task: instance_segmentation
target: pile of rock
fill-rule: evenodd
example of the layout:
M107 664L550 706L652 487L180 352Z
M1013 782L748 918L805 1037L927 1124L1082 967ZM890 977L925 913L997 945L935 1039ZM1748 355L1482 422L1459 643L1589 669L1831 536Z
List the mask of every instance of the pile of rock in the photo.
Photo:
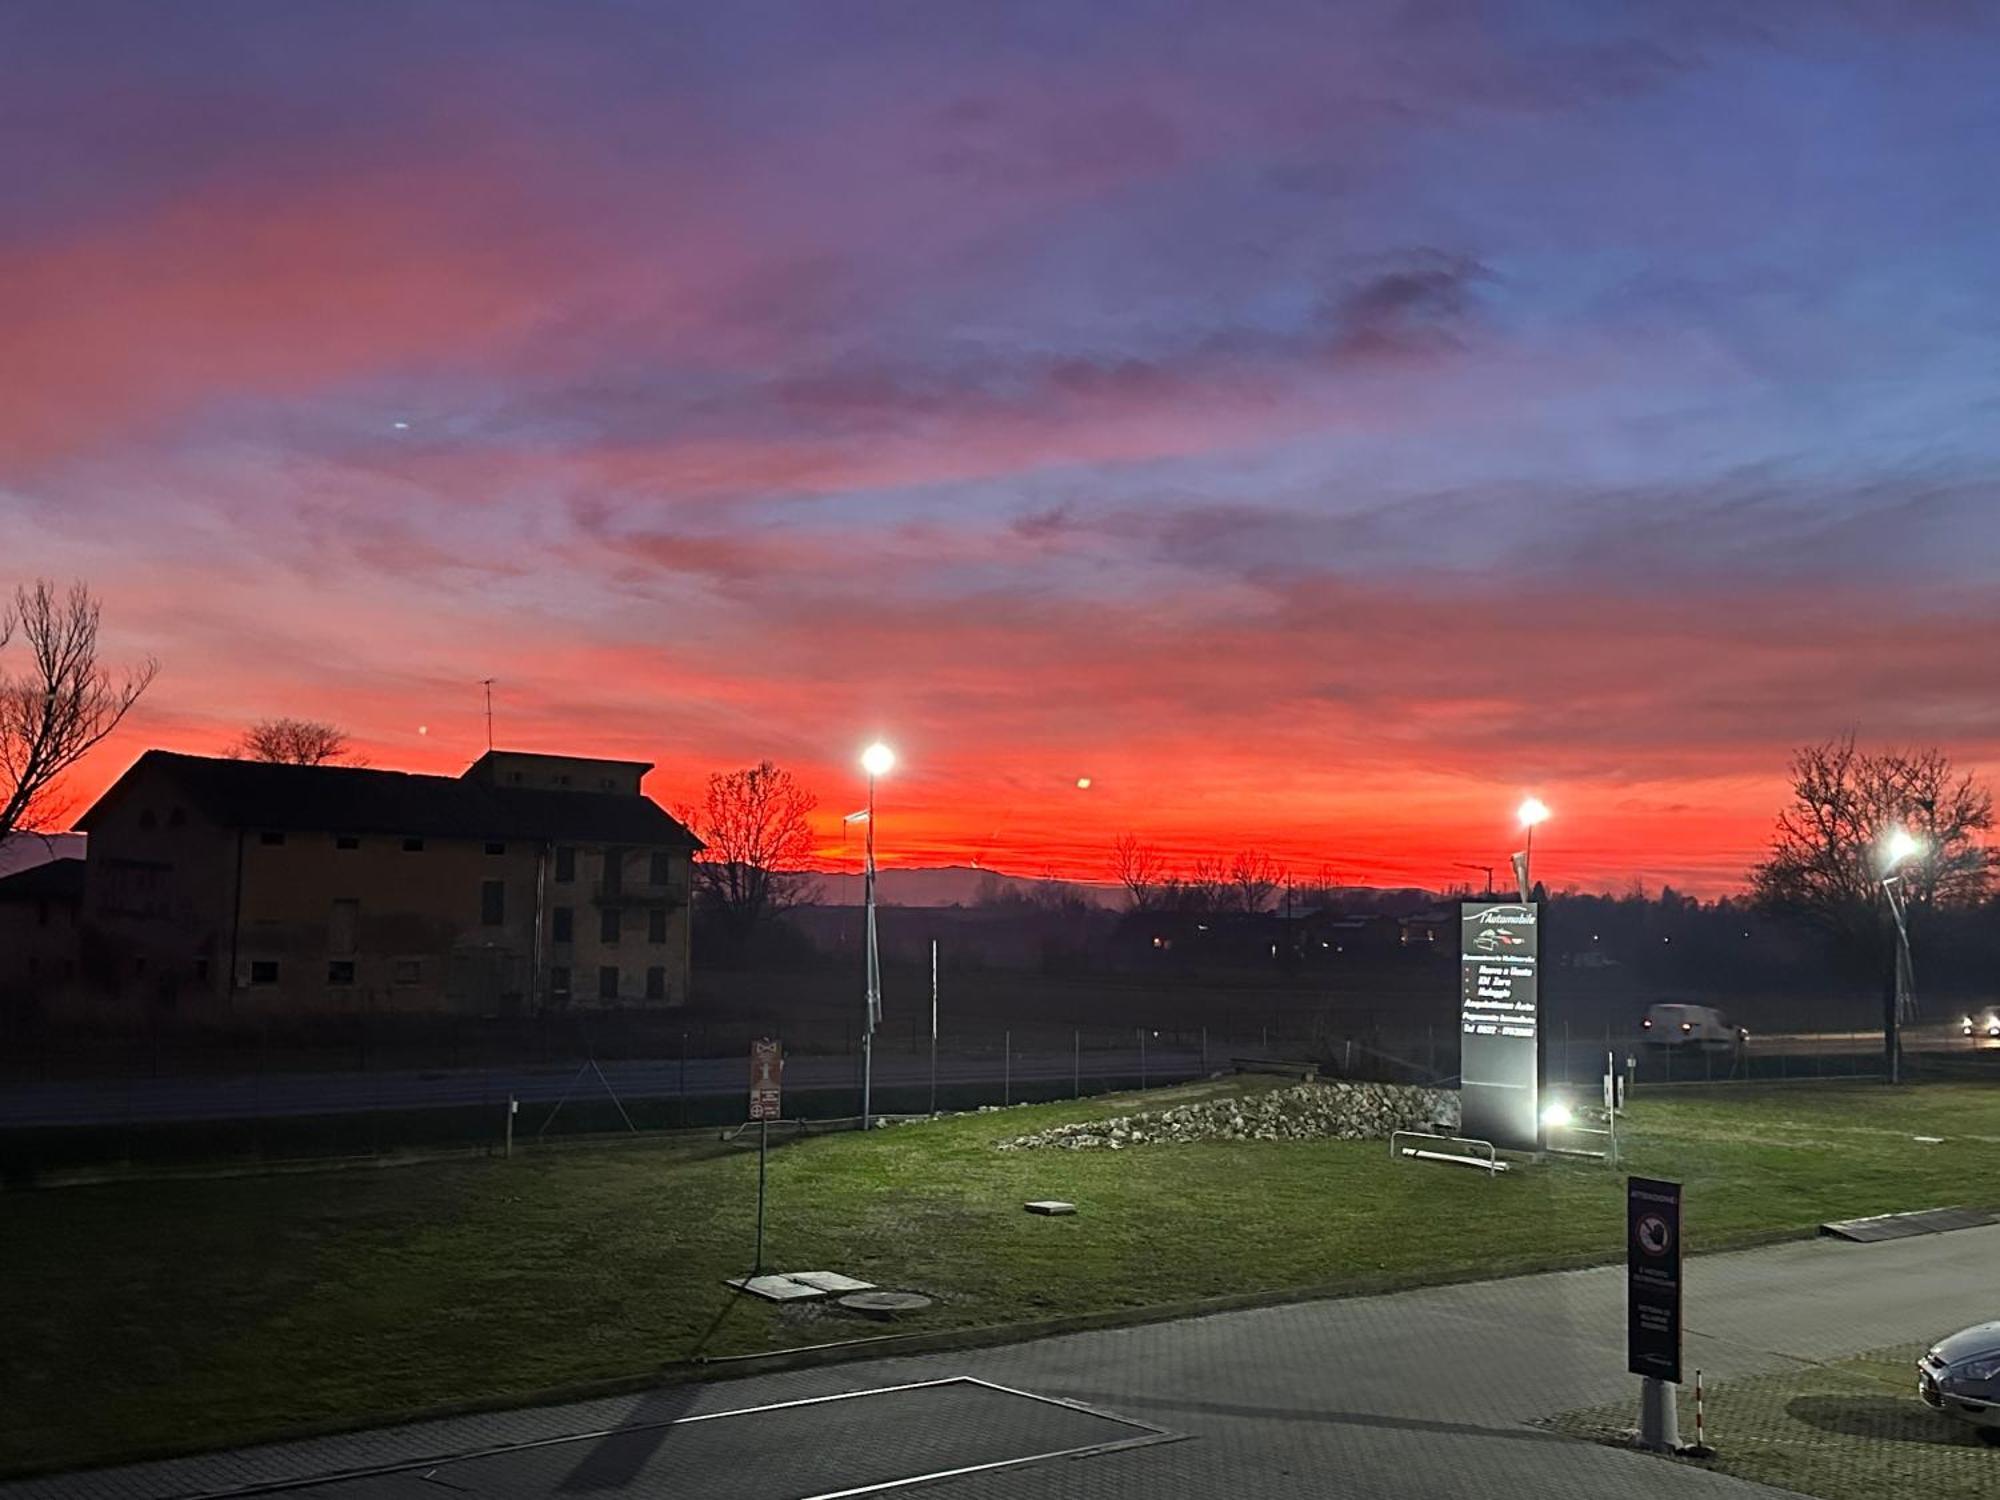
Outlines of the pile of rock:
M1226 1140L1386 1139L1393 1130L1429 1128L1436 1123L1454 1129L1459 1116L1457 1093L1451 1090L1375 1083L1329 1082L1303 1084L1250 1095L1192 1103L1168 1109L1103 1120L1065 1124L997 1143L1000 1150L1045 1149L1120 1149L1136 1145Z

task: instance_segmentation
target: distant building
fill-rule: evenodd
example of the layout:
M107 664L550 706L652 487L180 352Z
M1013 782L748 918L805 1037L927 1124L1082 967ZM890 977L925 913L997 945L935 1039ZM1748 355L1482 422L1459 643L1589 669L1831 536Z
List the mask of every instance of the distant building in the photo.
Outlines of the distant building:
M75 858L57 858L0 878L0 1010L10 1019L26 1011L61 1006L78 984L78 925L85 880L85 861Z
M510 1014L579 1005L678 1005L689 992L691 832L639 791L646 763L490 751L458 778L339 766L298 766L189 756L147 751L78 822L90 834L81 915L83 972L92 989L128 1016L137 1007L200 1015L280 1014L368 1008Z

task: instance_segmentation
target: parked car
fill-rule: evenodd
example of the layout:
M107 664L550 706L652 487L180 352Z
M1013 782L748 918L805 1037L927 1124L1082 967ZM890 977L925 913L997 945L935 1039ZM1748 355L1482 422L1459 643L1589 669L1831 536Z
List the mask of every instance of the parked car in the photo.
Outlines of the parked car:
M1966 1037L1982 1036L2000 1039L2000 1007L1989 1007L1984 1011L1966 1015L1962 1021L1963 1033Z
M1942 1339L1928 1349L1917 1364L1919 1397L1930 1407L1960 1421L1973 1424L1984 1441L2000 1445L2000 1320L1969 1327Z
M1743 1028L1732 1026L1720 1010L1706 1005L1675 1003L1658 1003L1650 1006L1640 1025L1648 1047L1681 1048L1716 1051L1732 1049L1747 1041L1750 1034Z

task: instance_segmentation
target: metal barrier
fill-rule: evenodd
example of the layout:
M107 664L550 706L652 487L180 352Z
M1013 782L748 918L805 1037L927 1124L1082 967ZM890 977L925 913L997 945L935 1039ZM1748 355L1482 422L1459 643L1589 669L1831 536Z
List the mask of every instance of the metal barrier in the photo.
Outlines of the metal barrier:
M1389 1143L1392 1160L1400 1156L1416 1159L1442 1161L1479 1167L1488 1171L1491 1177L1508 1167L1498 1162L1496 1149L1490 1141L1412 1130L1400 1130L1391 1132ZM1397 1142L1402 1139L1434 1141L1454 1146L1484 1148L1485 1159L1462 1152L1444 1152L1409 1147L1399 1148Z

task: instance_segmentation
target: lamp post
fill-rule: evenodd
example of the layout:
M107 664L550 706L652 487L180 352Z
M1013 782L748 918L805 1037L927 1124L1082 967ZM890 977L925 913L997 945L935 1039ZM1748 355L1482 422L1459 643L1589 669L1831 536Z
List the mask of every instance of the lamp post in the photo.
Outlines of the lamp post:
M881 1014L881 992L876 913L875 810L875 787L877 779L893 767L896 758L889 747L877 740L865 749L860 760L868 778L868 796L866 822L864 890L866 955L865 1002L866 1009L863 1032L864 1071L862 1125L864 1132L872 1127L872 1039Z
M1922 842L1899 826L1888 833L1883 846L1881 885L1898 934L1894 983L1884 1005L1884 1038L1886 1067L1891 1085L1900 1083L1900 1023L1915 1012L1913 971L1900 869L1906 860L1922 852Z
M1526 845L1518 870L1521 899L1523 904L1530 902L1532 889L1531 863L1532 859L1532 842L1535 826L1549 817L1551 810L1537 798L1530 796L1521 803L1518 810L1518 817L1527 834Z

